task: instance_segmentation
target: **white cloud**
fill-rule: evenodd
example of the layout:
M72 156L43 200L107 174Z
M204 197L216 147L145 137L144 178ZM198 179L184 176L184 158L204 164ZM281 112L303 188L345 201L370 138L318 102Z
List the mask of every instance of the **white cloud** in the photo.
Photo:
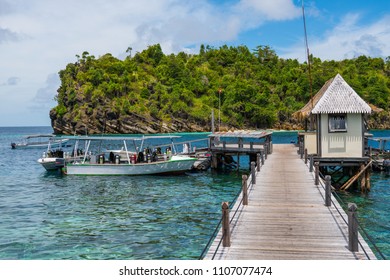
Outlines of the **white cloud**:
M390 16L385 16L377 21L369 25L363 26L359 25L360 16L357 14L348 14L332 29L327 31L323 38L308 38L310 52L313 56L318 57L324 60L335 60L350 59L362 55L373 57L386 57L390 55L390 45L387 43L390 42ZM286 50L282 57L297 58L302 61L306 60L303 46L303 42L290 50Z
M300 8L294 5L293 0L261 0L263 1L255 0L241 0L238 5L239 9L241 9L247 12L254 13L263 18L262 20L288 20L293 19L300 16Z
M21 39L19 34L8 29L2 28L0 26L0 44L8 42L17 41Z
M9 77L6 81L1 84L1 86L13 86L17 85L20 81L20 78L18 77Z
M33 97L31 101L34 106L31 108L37 108L35 107L42 108L49 108L54 105L54 98L60 85L60 81L59 77L57 73L53 73L49 75L48 76L44 87L38 89L35 96Z

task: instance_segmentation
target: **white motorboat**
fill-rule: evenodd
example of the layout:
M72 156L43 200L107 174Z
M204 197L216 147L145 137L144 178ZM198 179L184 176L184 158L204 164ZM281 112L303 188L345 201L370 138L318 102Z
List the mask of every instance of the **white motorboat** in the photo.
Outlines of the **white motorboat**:
M85 140L85 147L84 157L79 160L65 161L64 173L68 175L142 175L165 174L171 174L184 173L191 170L196 159L187 155L180 155L176 154L174 144L172 140L178 136L157 136L129 137L115 137L81 136L76 139L77 141L81 140ZM100 147L104 142L112 147L114 142L121 142L123 146L121 150L116 150L108 149L104 152L92 153L92 142L99 143L94 145ZM144 148L145 142L147 140L153 139L154 141L163 139L165 138L171 139L171 143L163 145L153 145L155 148ZM128 150L128 142L134 143L134 149ZM166 146L166 152L162 153L161 148Z
M61 137L53 137L52 139L51 137L47 146L47 150L43 153L42 157L36 161L40 164L48 171L60 170L65 166L65 162L70 162L84 158L83 151L79 147L79 142L77 141L75 145L72 149L66 149L73 146L71 145L63 145L57 146L59 145L55 144L61 142ZM67 142L70 140L66 138Z
M70 139L64 138L59 138L55 140L51 140L54 139L55 135L49 134L39 134L37 135L30 135L23 138L22 142L18 143L11 143L11 148L14 149L38 148L46 148L50 144L52 149L57 148L64 147L69 140Z
M45 152L41 158L39 158L37 162L41 164L47 171L58 170L64 167L65 165L65 160L63 156L63 152L62 151L58 151L53 154Z

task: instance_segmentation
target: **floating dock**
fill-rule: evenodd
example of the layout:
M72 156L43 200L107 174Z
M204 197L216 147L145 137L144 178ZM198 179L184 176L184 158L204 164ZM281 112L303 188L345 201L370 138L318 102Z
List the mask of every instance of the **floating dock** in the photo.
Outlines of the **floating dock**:
M325 192L321 185L316 185L314 172L310 172L308 166L297 154L296 147L292 144L278 144L273 146L273 152L255 176L255 182L249 190L248 199L248 205L241 206L242 194L230 211L231 218L230 223L230 246L223 247L221 243L223 230L221 229L206 253L204 259L225 260L256 260L260 259L271 260L333 260L348 260L377 259L362 237L358 234L359 243L362 247L357 251L350 251L348 227L346 223L347 215L333 197L331 206L325 206L324 200ZM341 209L340 213L337 209Z

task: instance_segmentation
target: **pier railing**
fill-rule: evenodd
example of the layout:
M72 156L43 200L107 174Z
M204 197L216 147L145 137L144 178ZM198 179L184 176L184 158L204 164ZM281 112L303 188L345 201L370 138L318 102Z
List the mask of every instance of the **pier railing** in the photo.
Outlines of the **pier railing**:
M333 205L334 209L338 212L344 222L348 227L348 248L351 252L355 252L359 251L359 247L363 251L368 260L372 258L358 238L359 234L363 237L366 242L369 241L371 245L370 248L375 250L376 256L382 258L380 259L386 260L386 258L380 250L375 243L373 239L359 222L357 212L357 205L354 203L346 203L334 190L331 185L331 176L328 175L324 176L320 173L318 166L318 162L313 162L313 157L310 157L309 167L311 172L313 172L313 165L314 169L315 185L321 186L324 192L324 196L325 206L329 207ZM342 203L346 209L347 215L347 219L345 216L345 210L340 208ZM331 199L334 195L338 203ZM305 156L305 164L307 164L307 156Z
M249 194L253 188L253 186L256 182L256 174L261 171L261 167L264 163L266 158L266 153L262 152L257 155L256 162L251 162L251 168L249 176L245 175L242 175L242 182L241 189L234 198L231 203L227 202L222 202L222 216L214 231L199 258L200 259L204 258L211 245L221 229L222 229L222 234L215 250L211 259L214 259L217 253L221 246L226 247L230 247L230 227L238 214L239 210L245 205L248 205L248 198ZM233 213L232 217L230 217L230 213ZM237 205L238 198L240 200ZM233 206L235 207L233 210Z

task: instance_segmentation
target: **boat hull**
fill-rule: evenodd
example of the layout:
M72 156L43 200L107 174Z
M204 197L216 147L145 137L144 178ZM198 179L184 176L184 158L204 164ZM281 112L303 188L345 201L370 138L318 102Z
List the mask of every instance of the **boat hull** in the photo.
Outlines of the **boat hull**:
M197 159L191 158L186 157L184 158L177 157L167 161L161 161L149 163L123 164L113 164L109 163L99 164L75 163L67 164L65 168L65 173L68 175L142 175L165 174L172 174L183 173L191 170L194 163Z
M52 171L60 169L65 166L65 160L62 158L40 158L39 160L38 158L38 163L39 163L48 171Z

